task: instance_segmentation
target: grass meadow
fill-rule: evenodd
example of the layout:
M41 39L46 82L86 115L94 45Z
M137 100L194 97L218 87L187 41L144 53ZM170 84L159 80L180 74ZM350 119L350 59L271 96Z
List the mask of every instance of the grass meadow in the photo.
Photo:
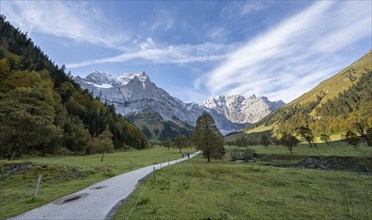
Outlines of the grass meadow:
M156 179L148 178L130 197L123 205L116 214L115 219L253 219L371 219L372 213L372 175L364 173L345 171L306 169L294 167L283 167L269 166L261 161L242 163L235 163L227 159L213 161L209 164L201 155L191 160L157 171ZM262 146L253 147L259 155L263 156L260 160L273 162L274 158L282 158L281 163L298 162L304 157L312 155L364 157L372 152L369 147L360 147L356 150L337 141L329 146L319 144L317 149L310 148L306 145L300 145L294 150L294 154L290 155L287 149L281 146L270 146L266 149Z
M149 165L176 159L181 157L178 149L170 149L169 151L165 148L156 147L156 148L138 151L137 150L105 154L102 163L100 154L85 156L33 157L10 161L4 160L0 160L1 171L0 176L0 193L1 197L0 204L0 219L6 219L10 217L47 203L64 196L80 190L92 184L103 180L113 176ZM26 166L32 165L13 176L8 175L9 168L14 167L15 164L22 164ZM31 200L37 177L40 173L42 176L39 192L35 200Z

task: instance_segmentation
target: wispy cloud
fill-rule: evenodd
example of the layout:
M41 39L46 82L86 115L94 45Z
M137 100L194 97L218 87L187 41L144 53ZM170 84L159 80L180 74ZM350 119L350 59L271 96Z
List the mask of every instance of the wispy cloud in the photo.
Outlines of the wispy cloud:
M237 44L226 45L220 44L211 43L207 43L195 45L186 44L165 46L158 45L154 42L152 38L148 38L145 42L138 44L139 48L140 49L129 52L122 53L121 55L99 59L91 60L79 63L65 65L69 68L76 68L99 64L106 63L114 63L127 62L133 60L141 60L146 63L161 64L167 63L168 64L177 64L197 62L201 62L220 61L226 58L226 54L227 54L237 47Z
M273 99L282 99L290 101L312 88L321 80L345 66L344 59L339 60L334 58L338 51L346 50L350 46L362 39L371 38L372 17L371 12L371 2L339 2L321 1L314 4L298 14L290 18L268 31L249 41L244 45L230 54L226 60L211 72L195 80L195 87L204 86L212 95L229 94L237 94L250 95L254 93L258 95L266 95ZM365 48L366 52L371 48Z
M108 24L102 12L98 9L91 6L89 2L61 1L4 1L0 3L2 12L6 15L8 20L20 27L24 31L29 33L36 32L44 33L54 35L60 37L64 37L72 39L79 42L85 42L90 44L112 48L120 49L122 44L129 38L128 33L108 28L113 26Z
M237 19L243 16L249 15L256 12L260 11L268 7L269 7L270 3L266 1L234 1L229 4L221 10L220 15L221 18L230 20L233 19Z
M150 29L153 31L158 30L156 29L161 29L165 31L167 31L171 29L174 25L174 17L171 13L170 11L161 9L155 9L156 18L154 22L150 25Z

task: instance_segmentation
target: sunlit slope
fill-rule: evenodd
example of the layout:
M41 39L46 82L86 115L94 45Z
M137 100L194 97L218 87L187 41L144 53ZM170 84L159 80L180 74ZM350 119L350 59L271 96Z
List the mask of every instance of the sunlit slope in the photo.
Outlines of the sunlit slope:
M367 127L372 127L372 87L371 83L372 69L372 51L370 51L355 62L328 79L322 82L314 88L300 97L285 106L280 108L257 123L247 128L246 133L257 133L270 130L274 134L278 134L284 132L294 132L295 128L301 126L309 126L317 136L325 132L330 135L342 133L352 128L356 122L362 122Z
M366 69L372 70L372 50L366 54L362 57L350 65L331 77L323 81L318 85L311 90L290 103L291 104L299 104L304 105L317 100L317 96L323 97L321 103L325 103L329 99L335 98L339 93L351 87L355 82L361 78L362 74L366 72Z

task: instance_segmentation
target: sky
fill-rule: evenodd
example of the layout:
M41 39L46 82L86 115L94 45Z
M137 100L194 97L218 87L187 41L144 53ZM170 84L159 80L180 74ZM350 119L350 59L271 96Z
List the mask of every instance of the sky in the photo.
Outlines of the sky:
M73 76L85 76L94 71L105 72L115 77L128 72L145 72L155 84L185 102L201 103L211 97L224 95L265 96L272 100L282 100L288 103L311 89L321 82L352 63L372 49L372 1L192 1L16 1L0 0L0 11L10 23L24 32L59 66L64 65Z

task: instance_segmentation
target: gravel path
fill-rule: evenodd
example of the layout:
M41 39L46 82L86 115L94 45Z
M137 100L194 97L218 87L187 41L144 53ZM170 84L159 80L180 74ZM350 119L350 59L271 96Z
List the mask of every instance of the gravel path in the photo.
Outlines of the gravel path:
M153 172L153 168L158 169L168 166L168 161L160 164L152 165L119 175L97 183L90 186L82 190L35 209L9 219L23 219L27 220L36 219L59 219L63 220L76 219L106 219L110 217L117 205L131 194L135 189L139 181ZM171 165L187 160L187 157L186 158L170 161L169 165ZM200 151L190 155L190 159L200 153Z

